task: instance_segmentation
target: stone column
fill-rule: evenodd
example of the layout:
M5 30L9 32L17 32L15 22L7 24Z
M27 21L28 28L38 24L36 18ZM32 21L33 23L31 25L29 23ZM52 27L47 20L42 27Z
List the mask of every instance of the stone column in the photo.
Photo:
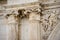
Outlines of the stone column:
M7 35L8 33L8 40L17 40L18 38L17 39L18 35L18 26L17 21L16 14L10 13L12 14L6 14L6 19L8 32Z
M30 26L28 18L26 17L29 16L25 13L23 13L27 11L23 11L26 9L20 9L19 11L18 9L19 16L18 14L19 20L18 18L19 23L18 21L19 25L18 27L20 28L18 29L19 31L18 35L19 33L18 37L19 35L19 40L29 40L29 24Z
M30 34L29 32L30 36L30 40L40 40L40 22L39 24L40 20L40 14L39 14L36 12L32 12L32 14L31 12L29 16L30 28Z

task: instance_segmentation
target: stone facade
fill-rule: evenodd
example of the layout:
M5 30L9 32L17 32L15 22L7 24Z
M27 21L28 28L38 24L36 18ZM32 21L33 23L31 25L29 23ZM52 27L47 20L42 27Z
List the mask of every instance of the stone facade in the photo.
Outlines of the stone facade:
M54 0L51 2L46 0L45 2L44 0L42 1L40 2L42 3L38 2L30 3L22 5L21 4L19 5L3 5L2 9L3 8L4 8L1 13L0 16L2 16L0 17L4 19L1 19L0 20L3 20L5 22L0 22L1 23L6 26L4 27L8 30L5 36L6 36L6 39L5 40L60 40L59 36L60 38L60 25L59 27L60 23L60 13L59 15L60 11L60 3L59 5L60 2L59 2L55 0ZM3 40L5 39L1 39Z

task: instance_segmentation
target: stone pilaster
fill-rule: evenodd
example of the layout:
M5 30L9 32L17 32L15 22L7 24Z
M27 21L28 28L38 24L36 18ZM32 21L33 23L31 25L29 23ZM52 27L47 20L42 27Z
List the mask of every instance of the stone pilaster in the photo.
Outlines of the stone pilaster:
M30 40L40 40L40 35L41 37L40 33L41 29L40 28L40 12L39 14L40 10L39 12L37 11L36 10L36 9L32 11L29 15L30 28L30 34L29 32L30 36Z
M8 34L7 32L8 36L8 40L17 40L18 38L18 25L17 20L17 16L15 15L18 15L13 12L9 13L11 14L7 13L5 17L6 17L6 20L8 28L7 27L8 30Z

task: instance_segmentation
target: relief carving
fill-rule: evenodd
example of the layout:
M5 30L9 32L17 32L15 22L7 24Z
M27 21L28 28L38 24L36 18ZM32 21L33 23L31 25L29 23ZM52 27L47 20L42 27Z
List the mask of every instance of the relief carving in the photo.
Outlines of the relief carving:
M56 18L58 18L58 14L57 10L48 10L42 13L43 15L41 18L41 23L42 27L41 27L43 31L42 32L42 38L43 40L47 40L49 36L54 29L57 24L58 19Z

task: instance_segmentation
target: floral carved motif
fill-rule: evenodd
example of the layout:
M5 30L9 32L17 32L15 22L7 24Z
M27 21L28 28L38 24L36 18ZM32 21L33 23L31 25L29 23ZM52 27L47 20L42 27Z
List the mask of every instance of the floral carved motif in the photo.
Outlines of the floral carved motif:
M47 40L49 36L54 29L58 22L57 23L58 19L58 11L56 10L48 10L44 12L42 12L43 16L42 15L40 22L41 20L41 23L42 27L41 27L43 31L42 32L42 38L43 40Z

